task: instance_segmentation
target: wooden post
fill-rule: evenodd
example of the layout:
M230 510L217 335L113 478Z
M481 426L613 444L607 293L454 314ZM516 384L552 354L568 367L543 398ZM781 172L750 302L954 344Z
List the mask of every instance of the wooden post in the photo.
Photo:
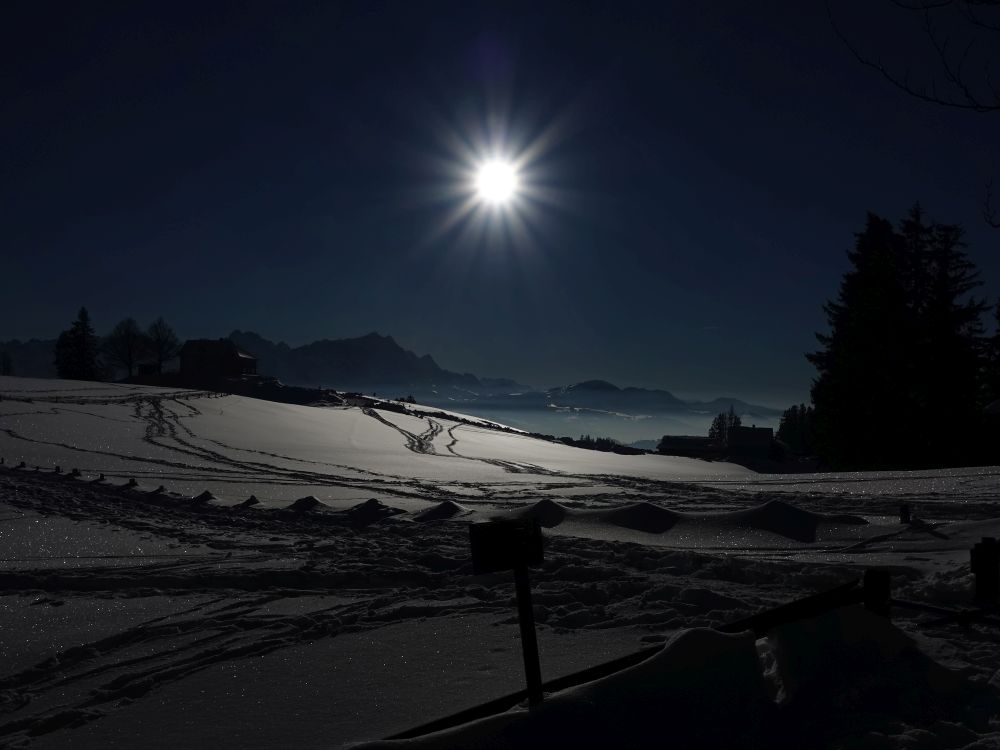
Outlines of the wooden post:
M885 568L873 568L865 570L863 585L864 607L874 613L885 617L889 617L889 605L891 590L891 578L890 571Z
M523 657L529 705L538 705L543 699L542 684L528 567L543 564L543 541L540 526L537 519L499 520L471 524L469 528L473 568L475 574L513 570Z
M542 702L542 684L538 646L533 611L533 606L527 565L519 564L513 568L518 609L518 618L522 643L523 659L529 699L529 705L536 705Z
M910 524L912 519L911 512L909 504L904 504L899 505L899 520L900 524Z
M995 537L983 537L980 543L975 544L970 553L970 564L971 570L975 577L975 590L974 597L977 602L995 605L1000 597L1000 545Z

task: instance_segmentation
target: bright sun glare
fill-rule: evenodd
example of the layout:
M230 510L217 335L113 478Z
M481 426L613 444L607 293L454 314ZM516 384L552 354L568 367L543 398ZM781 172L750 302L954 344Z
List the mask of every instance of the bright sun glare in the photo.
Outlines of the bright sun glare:
M492 160L481 164L477 172L475 184L477 193L480 199L486 203L497 206L509 203L516 195L519 182L517 172L513 164L499 160Z

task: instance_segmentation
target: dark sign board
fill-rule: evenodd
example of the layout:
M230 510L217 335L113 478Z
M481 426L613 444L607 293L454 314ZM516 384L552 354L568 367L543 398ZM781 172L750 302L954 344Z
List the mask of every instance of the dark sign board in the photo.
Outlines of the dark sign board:
M537 566L543 562L543 545L541 529L537 519L513 520L504 519L471 524L469 528L474 574L479 574L509 570L522 566Z

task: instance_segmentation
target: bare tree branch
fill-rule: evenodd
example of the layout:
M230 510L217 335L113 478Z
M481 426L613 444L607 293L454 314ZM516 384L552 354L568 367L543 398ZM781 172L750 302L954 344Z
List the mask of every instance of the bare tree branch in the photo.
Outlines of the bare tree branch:
M976 47L977 38L970 29L981 32L1000 32L1000 16L995 16L997 23L984 19L980 12L984 10L1000 11L1000 0L888 0L892 5L904 11L923 15L922 30L935 54L937 67L945 85L945 91L939 91L937 77L932 74L926 77L923 84L913 84L909 66L900 73L886 66L879 57L866 56L839 26L833 12L830 0L825 1L832 30L858 62L876 71L887 81L913 98L936 105L979 113L1000 112L1000 89L993 79L990 55L995 59L1000 52L1000 39L990 39L983 54L983 46ZM992 180L986 183L981 209L984 220L991 227L1000 229L1000 206L994 206ZM956 11L960 24L950 30L969 37L960 54L955 55L945 13L949 10ZM980 55L982 71L970 75L969 67L975 49Z
M983 217L987 224L994 228L1000 229L1000 211L993 206L993 200L992 179L986 183L983 202Z
M915 11L924 11L945 8L949 7L953 5L953 0L939 0L935 2L927 2L907 3L900 0L891 0L892 3L901 9Z
M948 50L950 39L946 38L943 42L939 40L929 13L924 13L924 31L938 57L941 69L944 73L946 80L960 92L965 101L967 108L980 112L985 112L1000 109L1000 98L993 92L994 103L987 103L974 92L968 84L964 72L965 64L976 40L971 40L958 60L957 67L953 66Z
M1000 92L993 82L988 61L983 64L984 91L977 91L970 82L967 67L976 39L970 40L956 60L950 49L950 37L942 39L931 16L932 11L955 7L967 19L971 13L977 27L993 30L993 25L983 21L973 13L971 5L1000 9L1000 0L933 0L909 2L902 0L891 0L892 4L907 11L921 12L924 17L923 30L936 54L941 71L952 92L939 92L935 78L931 77L928 83L921 86L912 83L909 67L901 74L889 69L880 58L866 55L851 40L838 23L828 0L826 6L831 26L837 36L858 62L877 71L885 80L909 95L922 101L952 108L984 113L1000 111Z

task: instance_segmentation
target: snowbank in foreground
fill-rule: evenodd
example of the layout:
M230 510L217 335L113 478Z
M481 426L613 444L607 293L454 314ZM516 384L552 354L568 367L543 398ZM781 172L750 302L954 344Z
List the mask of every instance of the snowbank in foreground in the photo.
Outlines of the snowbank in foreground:
M1000 697L992 686L974 684L941 666L918 649L914 641L889 622L857 606L779 628L758 645L750 633L727 635L707 628L682 631L645 662L600 680L555 694L533 709L522 708L409 740L378 741L356 746L360 750L386 750L396 748L510 750L529 747L632 748L659 747L666 743L682 747L790 747L838 745L879 747L890 729L905 744L919 739L923 746L972 744L992 732L991 719L1000 708Z
M738 726L749 736L774 707L769 698L759 664L752 634L726 635L707 629L694 629L681 632L660 651L642 663L604 679L556 694L534 709L520 709L412 740L378 742L360 746L370 750L395 747L446 748L488 748L565 747L582 748L643 747L669 738L671 744L698 740L715 746Z

